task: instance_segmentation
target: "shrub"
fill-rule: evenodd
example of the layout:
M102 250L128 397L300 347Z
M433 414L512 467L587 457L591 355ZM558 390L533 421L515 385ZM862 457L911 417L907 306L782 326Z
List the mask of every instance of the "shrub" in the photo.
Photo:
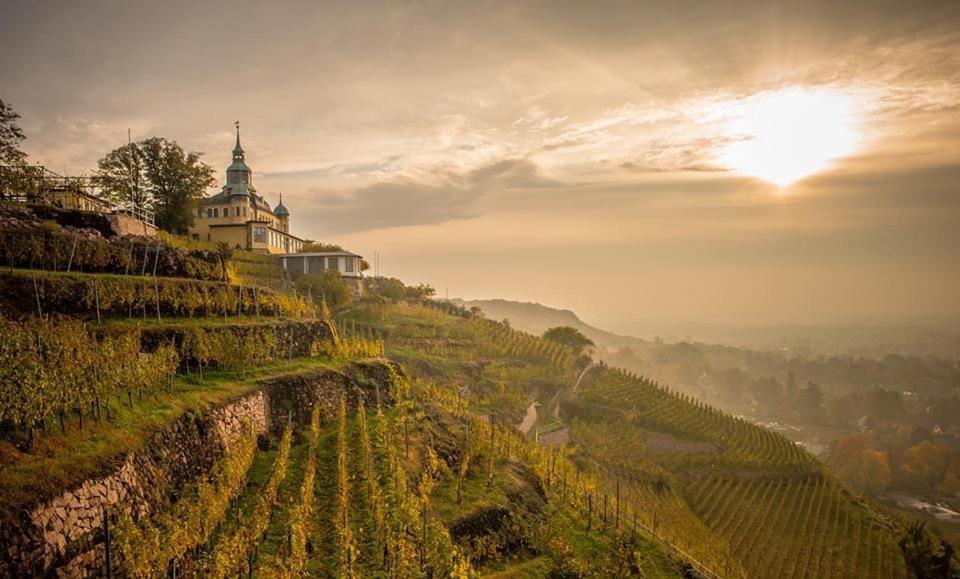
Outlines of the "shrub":
M324 303L331 308L340 308L350 304L353 299L352 292L347 284L338 273L330 271L325 271L303 275L298 278L295 283L298 292L305 294L309 293L317 304Z

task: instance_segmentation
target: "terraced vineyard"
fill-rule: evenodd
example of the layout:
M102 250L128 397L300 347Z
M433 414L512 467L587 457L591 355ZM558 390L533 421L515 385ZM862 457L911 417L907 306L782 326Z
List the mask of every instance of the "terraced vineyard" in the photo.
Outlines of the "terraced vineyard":
M707 475L687 488L692 507L715 533L723 537L754 577L907 577L903 559L889 528L829 476L794 479L759 478L749 479Z
M677 491L686 498L689 507L714 534L726 542L734 556L753 577L904 577L907 571L895 539L893 525L849 491L808 453L782 436L672 392L650 381L616 370L604 370L585 393L579 411L588 416L602 411L623 421L625 428L649 429L669 434L673 439L673 452L660 454L641 451L632 453L633 459L616 449L602 448L593 454L611 466L656 464L674 473ZM589 420L580 430L590 431Z
M611 498L616 488L637 506L638 523L720 576L762 577L904 577L908 573L896 541L901 529L894 522L844 486L811 455L783 436L703 404L646 379L619 370L602 367L587 373L579 395L561 396L561 416L571 426L572 460L598 477L598 488ZM497 393L508 384L544 400L552 396L553 388L569 388L575 358L537 344L535 337L511 338L516 332L498 323L473 319L459 321L407 307L391 311L379 308L356 314L357 323L370 324L370 332L387 337L387 352L405 361L425 379L434 380L437 372L456 383L469 384L470 397L459 404L522 418L524 406ZM450 365L451 358L480 370L457 373ZM516 367L517 358L539 367L538 373Z
M80 232L50 230L0 237L0 252L11 268L0 273L0 418L2 425L0 575L97 574L109 566L127 576L393 577L542 576L679 576L694 569L705 577L903 577L907 571L895 541L898 527L844 487L817 461L785 438L639 377L597 365L568 347L475 316L450 304L361 303L329 320L324 306L294 294L274 262L242 253L234 264L185 241L80 239ZM535 400L548 401L541 426L569 433L570 444L551 448L522 436L515 427ZM588 366L577 392L571 386Z

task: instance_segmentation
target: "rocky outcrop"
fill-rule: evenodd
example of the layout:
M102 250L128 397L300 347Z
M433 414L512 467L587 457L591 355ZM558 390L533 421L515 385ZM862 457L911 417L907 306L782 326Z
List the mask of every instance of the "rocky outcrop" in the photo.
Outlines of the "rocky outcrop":
M208 473L238 438L247 423L264 437L278 433L289 418L302 429L307 426L313 406L320 403L323 414L333 418L342 393L355 405L359 396L373 400L378 390L384 393L384 402L389 403L389 371L384 364L352 365L343 372L328 370L308 372L267 380L258 389L203 413L187 412L167 427L155 433L143 448L122 457L114 469L101 477L89 480L21 513L16 524L0 528L0 576L45 576L78 577L101 575L105 568L104 517L122 512L132 513L137 518L148 515L174 501L178 490Z

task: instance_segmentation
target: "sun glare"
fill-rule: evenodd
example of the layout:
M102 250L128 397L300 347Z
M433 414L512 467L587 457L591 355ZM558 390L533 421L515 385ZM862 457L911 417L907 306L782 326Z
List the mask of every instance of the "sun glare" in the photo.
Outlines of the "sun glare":
M858 139L854 106L849 96L830 89L789 88L759 94L733 105L729 115L730 121L726 133L733 141L725 147L719 158L720 163L733 170L745 173L780 186L786 186L824 169L833 161L854 152Z

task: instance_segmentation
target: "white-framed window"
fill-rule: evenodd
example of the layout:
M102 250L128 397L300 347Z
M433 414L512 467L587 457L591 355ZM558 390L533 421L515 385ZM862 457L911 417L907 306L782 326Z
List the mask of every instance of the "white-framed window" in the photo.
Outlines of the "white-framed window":
M339 270L338 261L338 257L328 257L327 260L327 269L335 270Z
M266 243L266 231L264 227L260 226L255 226L253 230L253 238L254 242L259 243Z
M354 258L352 257L349 257L345 258L345 271L348 272L353 272L354 270Z

